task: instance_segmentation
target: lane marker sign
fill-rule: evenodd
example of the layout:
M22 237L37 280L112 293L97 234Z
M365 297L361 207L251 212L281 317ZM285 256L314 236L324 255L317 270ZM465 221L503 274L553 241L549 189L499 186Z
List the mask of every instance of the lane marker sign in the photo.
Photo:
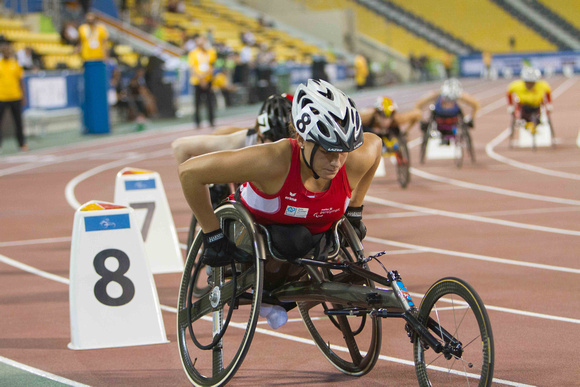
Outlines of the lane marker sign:
M550 128L548 123L542 123L542 122L536 126L536 139L535 139L537 147L552 147L552 138ZM532 147L533 143L532 135L529 131L524 128L520 127L518 133L518 147L527 148Z
M430 138L427 143L426 154L426 159L430 160L441 159L454 159L455 155L455 146L454 139L450 139L449 145L445 145L441 144L441 139L437 137L438 138Z
M184 268L183 256L179 246L179 242L173 219L160 176L157 172L127 167L118 172L116 178L114 203L132 207L135 211L136 220L142 235L145 245L145 250L153 274L163 273L182 272Z
M81 206L75 213L71 245L69 298L70 304L71 341L68 348L76 350L168 343L166 335L154 279L145 254L144 244L135 220L135 214L132 208L102 201L90 201Z

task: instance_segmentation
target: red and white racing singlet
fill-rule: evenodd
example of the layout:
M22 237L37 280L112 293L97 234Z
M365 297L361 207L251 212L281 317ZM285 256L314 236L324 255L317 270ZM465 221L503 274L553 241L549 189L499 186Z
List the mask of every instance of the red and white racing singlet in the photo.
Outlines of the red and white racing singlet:
M333 223L343 215L350 201L351 191L344 165L332 180L329 189L323 192L311 192L304 187L300 173L300 149L295 139L290 139L292 146L292 158L289 172L283 186L277 194L269 195L259 191L250 181L241 185L240 191L242 202L254 216L257 222L261 224L300 224L306 226L312 234L322 233L330 228Z

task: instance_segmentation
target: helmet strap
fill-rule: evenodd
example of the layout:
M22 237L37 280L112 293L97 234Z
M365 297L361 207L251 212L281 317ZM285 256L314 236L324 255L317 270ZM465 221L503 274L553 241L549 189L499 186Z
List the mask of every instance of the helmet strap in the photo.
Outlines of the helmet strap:
M313 173L313 175L316 180L320 177L314 170L312 166L315 152L316 152L320 144L314 143L314 146L312 150L310 158L310 162L307 161L304 152L304 147L301 147L302 156L304 161L306 165Z

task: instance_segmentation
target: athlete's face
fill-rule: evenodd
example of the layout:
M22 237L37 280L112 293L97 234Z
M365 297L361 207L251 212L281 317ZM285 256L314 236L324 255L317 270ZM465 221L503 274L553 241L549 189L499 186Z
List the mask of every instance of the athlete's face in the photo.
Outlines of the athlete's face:
M525 82L525 85L528 90L530 90L535 86L535 82Z
M388 128L391 124L393 120L393 114L391 113L390 117L388 117L382 112L378 112L377 115L377 119L380 127L383 128Z
M314 170L321 178L329 180L333 179L337 174L344 164L347 158L348 154L347 152L328 152L321 147L318 148L314 155L314 159L311 165ZM315 144L311 142L304 142L300 145L304 147L304 155L308 163L310 163L311 154Z

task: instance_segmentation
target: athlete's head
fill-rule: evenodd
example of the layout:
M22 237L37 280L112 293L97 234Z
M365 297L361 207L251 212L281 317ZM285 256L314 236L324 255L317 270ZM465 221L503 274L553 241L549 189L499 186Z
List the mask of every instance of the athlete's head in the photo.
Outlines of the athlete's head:
M525 82L527 87L529 88L533 87L536 82L540 79L541 74L540 70L530 66L526 66L524 67L523 67L520 74L520 78Z
M442 86L440 95L445 99L451 101L456 101L461 95L463 91L460 81L454 78L452 78L445 81Z
M378 97L375 106L376 111L388 118L389 118L395 113L398 108L397 104L390 98L388 97Z
M260 109L260 113L257 119L257 127L259 130L259 134L263 141L277 141L281 139L291 137L290 120L291 122L291 103L285 96L279 95L271 95L264 103Z
M292 118L295 129L300 137L299 141L301 145L303 158L306 164L314 173L314 178L323 177L329 179L333 178L346 160L346 154L358 148L363 142L363 133L360 116L353 101L337 88L325 81L311 79L305 84L299 85L294 95L292 106ZM305 150L309 153L309 157L305 154ZM322 152L316 152L320 147Z

